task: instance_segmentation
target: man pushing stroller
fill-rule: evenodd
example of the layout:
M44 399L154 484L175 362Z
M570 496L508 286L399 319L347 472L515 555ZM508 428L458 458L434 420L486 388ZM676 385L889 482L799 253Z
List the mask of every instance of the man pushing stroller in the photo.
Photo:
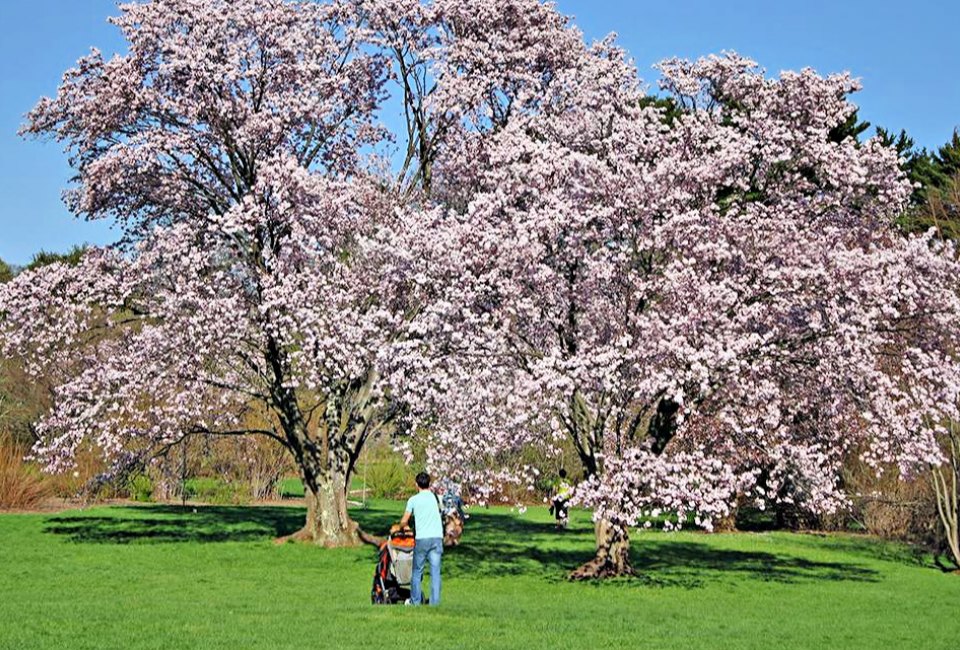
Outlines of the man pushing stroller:
M400 523L401 528L407 527L412 516L415 521L415 541L409 605L422 605L422 582L425 565L429 561L431 588L429 604L433 606L439 605L441 592L441 563L443 551L444 530L437 496L430 489L430 476L425 472L420 472L415 479L419 492L407 501L404 514Z

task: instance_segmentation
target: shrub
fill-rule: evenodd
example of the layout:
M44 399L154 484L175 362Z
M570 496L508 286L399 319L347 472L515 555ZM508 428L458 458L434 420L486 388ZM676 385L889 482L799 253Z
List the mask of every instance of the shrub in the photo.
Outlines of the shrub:
M48 495L48 490L41 475L37 469L23 460L26 450L23 446L14 444L6 440L0 440L0 509L27 509L37 507Z
M856 529L885 538L916 544L931 549L936 548L940 543L936 514L936 503L928 472L912 477L901 477L896 467L889 466L878 476L875 469L857 458L852 458L845 464L843 481L851 499L851 508L847 511L822 519L819 527L828 530Z
M168 472L179 479L181 475L182 453L187 452L187 476L215 478L220 484L216 487L211 483L202 484L201 493L192 495L188 492L187 498L201 498L207 502L228 503L247 503L253 500L265 500L279 497L279 480L292 469L290 456L286 449L272 440L257 436L245 437L208 437L191 439L187 449L181 444L175 454L168 460L173 462ZM273 425L254 414L245 414L245 425L253 429L265 429Z
M398 456L389 456L370 461L366 467L366 487L370 497L391 499L400 498L409 494L412 489L412 477L408 468Z
M130 496L134 501L143 502L148 502L153 501L154 484L150 477L143 474L137 474L129 479L128 486Z
M224 481L220 479L211 477L189 479L186 484L186 495L188 499L205 503L219 505L235 505L248 503L250 499L249 488L244 484Z

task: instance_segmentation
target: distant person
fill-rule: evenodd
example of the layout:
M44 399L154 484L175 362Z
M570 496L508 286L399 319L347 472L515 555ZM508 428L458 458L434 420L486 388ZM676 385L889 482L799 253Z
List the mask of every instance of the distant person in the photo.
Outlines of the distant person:
M464 511L464 503L460 494L461 490L460 485L449 478L443 478L436 487L436 491L440 500L444 531L443 546L455 546L459 545L467 515Z
M425 472L420 472L415 479L419 492L407 501L404 514L400 523L401 528L407 526L412 516L415 522L415 545L414 549L410 605L422 605L422 584L425 562L429 560L430 568L431 589L429 605L439 606L441 593L441 562L443 551L443 539L444 533L438 498L430 489L430 476Z
M551 504L550 512L555 516L557 530L565 530L568 526L568 503L572 490L572 486L567 480L567 473L562 467L559 471L559 477L556 482Z

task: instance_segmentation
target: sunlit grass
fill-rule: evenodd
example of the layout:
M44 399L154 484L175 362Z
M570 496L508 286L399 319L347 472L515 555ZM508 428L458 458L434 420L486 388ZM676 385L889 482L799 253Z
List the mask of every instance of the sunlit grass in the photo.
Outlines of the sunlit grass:
M0 515L0 648L435 648L696 648L956 648L960 633L960 577L945 575L920 562L905 548L864 538L767 533L718 535L650 532L634 534L633 560L641 576L597 585L568 583L565 574L592 554L591 526L586 513L574 512L570 531L557 534L543 508L532 508L522 515L507 509L473 509L461 546L445 554L443 603L439 609L370 606L369 592L375 559L375 549L323 550L300 544L274 545L273 540L302 526L302 509L277 507L176 507L154 505L95 509L50 515ZM369 531L381 532L400 514L401 503L375 501L353 513Z

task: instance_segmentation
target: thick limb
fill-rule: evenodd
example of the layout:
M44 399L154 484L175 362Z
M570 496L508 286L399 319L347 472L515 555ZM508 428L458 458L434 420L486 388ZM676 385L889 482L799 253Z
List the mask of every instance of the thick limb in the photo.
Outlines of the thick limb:
M572 572L569 576L571 580L583 580L602 579L634 575L634 570L629 559L629 533L627 529L606 520L600 520L595 523L596 541L596 556Z

